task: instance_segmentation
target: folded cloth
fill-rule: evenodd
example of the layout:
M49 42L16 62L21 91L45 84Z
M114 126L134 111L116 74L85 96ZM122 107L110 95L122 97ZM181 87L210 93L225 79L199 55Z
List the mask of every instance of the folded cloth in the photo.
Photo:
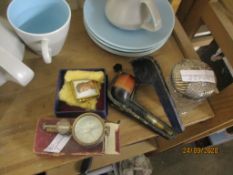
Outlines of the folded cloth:
M59 98L60 100L65 102L69 105L73 106L77 106L83 108L87 110L95 110L96 108L97 100L99 100L95 98L85 101L81 102L76 99L74 94L73 92L73 88L71 84L71 81L76 80L92 80L96 81L100 83L98 87L97 87L100 92L101 86L100 84L104 82L104 72L100 71L85 71L77 70L75 71L67 71L64 78L65 80L65 81L62 88L59 93Z
M67 82L75 80L94 80L98 82L103 83L104 79L104 72L102 71L86 71L78 70L75 70L71 71L67 71L65 75L65 82Z

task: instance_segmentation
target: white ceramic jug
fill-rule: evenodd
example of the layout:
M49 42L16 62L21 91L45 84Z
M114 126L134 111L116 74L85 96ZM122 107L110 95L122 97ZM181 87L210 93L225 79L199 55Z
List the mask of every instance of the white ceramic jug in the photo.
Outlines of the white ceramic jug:
M162 24L161 25L161 20L159 11L155 3L156 0L107 0L105 11L106 16L111 23L116 26L123 29L132 30L140 29L141 28L150 31L154 32L160 29Z
M13 81L18 83L23 86L25 86L31 81L34 76L34 72L28 67L24 64L22 62L24 54L25 48L25 47L17 37L17 36L10 31L4 26L3 25L3 19L0 19L0 86L4 84L5 82L9 81Z

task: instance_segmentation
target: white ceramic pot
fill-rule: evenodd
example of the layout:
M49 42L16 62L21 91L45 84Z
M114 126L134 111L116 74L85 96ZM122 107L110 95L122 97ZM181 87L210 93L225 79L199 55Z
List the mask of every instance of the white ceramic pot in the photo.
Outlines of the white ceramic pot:
M31 81L34 76L34 72L28 67L24 64L22 62L24 55L25 47L17 37L17 36L10 31L4 26L3 25L2 18L0 21L0 72L0 86L4 84L5 82L9 81L13 81L19 83L20 85L25 86Z

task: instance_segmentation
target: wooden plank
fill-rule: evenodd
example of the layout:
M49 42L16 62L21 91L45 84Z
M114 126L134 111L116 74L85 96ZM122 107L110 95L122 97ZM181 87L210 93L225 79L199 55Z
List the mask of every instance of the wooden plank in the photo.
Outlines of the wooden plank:
M187 15L192 7L195 0L188 0L188 1L186 0L182 0L180 5L177 11L177 16L180 22L182 23L184 22L186 17L187 17Z
M233 1L231 0L219 0L219 3L223 6L224 10L224 13L226 13L226 16L227 14L233 23Z
M191 39L194 35L202 23L201 19L201 15L205 7L206 3L208 3L208 0L195 0L191 8L190 10L189 8L189 12L190 13L186 14L185 20L182 23L183 26L189 38Z
M178 19L176 19L176 22L174 30L174 36L178 44L178 45L184 56L184 58L193 59L199 59L199 57L195 51L194 52L193 47L190 41L190 40L185 33L185 32Z
M193 47L200 47L209 45L211 42L212 40L213 42L213 36L209 35L205 36L197 37L193 38L191 42L192 42Z
M78 8L78 0L67 0L67 1L69 4L72 10L74 10Z
M86 0L77 0L78 2L79 7L82 8L83 8L84 2Z
M92 167L91 165L91 170L95 170L108 165L119 162L126 159L134 157L136 155L140 155L148 152L155 151L157 150L155 142L151 141L147 140L149 141L146 141L138 143L122 148L121 153L120 155L113 155L97 156L93 158ZM74 163L67 164L63 166L52 169L46 172L47 174L48 175L62 175L64 174L75 175L79 174L79 170L81 162L72 162Z
M1 0L0 3L0 15L2 16L6 16L6 8L8 5L10 1L11 0Z
M232 27L233 29L233 24L230 19L226 16L222 10L222 6L217 2L211 2L213 3L208 3L208 4L203 12L202 18L204 22L207 26L208 27L219 46L222 50L225 55L228 59L232 66L233 64L233 34Z
M221 118L214 117L214 118L209 120L202 123L199 123L195 125L188 127L185 132L181 134L174 140L169 140L171 141L165 140L159 137L157 138L158 146L159 149L156 151L160 152L165 151L179 145L184 144L191 143L195 141L208 136L211 134L223 129L233 126L233 119L232 115L230 116L221 116Z
M172 6L175 13L176 13L176 12L178 9L182 0L172 0ZM83 5L85 0L75 0L78 1L79 7L83 8Z
M11 0L1 0L0 3L0 15L5 15L6 11L6 7L7 7L10 1ZM67 1L69 4L72 10L73 10L77 9L78 5L78 1L82 1L80 0L67 0Z
M189 127L181 134L174 140L168 141L158 137L157 139L158 147L158 151L164 151L178 145L192 142L205 137L219 130L233 126L233 93L232 95L233 89L233 83L232 85L228 87L223 91L217 95L214 96L209 99L211 106L214 111L215 115L215 117L209 120Z
M209 134L225 128L229 127L233 125L233 112L232 108L233 104L233 85L231 85L225 89L219 94L214 96L209 99L211 106L215 113L215 117L210 120L198 124L194 126L188 127L185 132L178 136L179 137L175 140L168 141L160 138L158 140L159 151L163 151L178 145L181 144L195 141L196 140L208 136ZM223 13L223 11L219 8L221 8L217 2L213 2L206 4L203 1L203 6L205 6L205 10L203 12L202 18L209 28L213 34L214 37L220 46L228 56L231 60L232 65L232 47L233 49L231 33L232 35L232 25Z
M59 70L63 68L95 68L104 67L111 80L115 73L112 68L114 64L119 63L123 65L126 72L133 72L128 58L114 55L103 50L94 44L88 36L83 25L82 16L82 11L73 11L73 14L70 30L66 43L61 53L53 59L53 63L49 65L45 65L41 57L27 50L24 61L26 64L32 68L36 75L32 82L26 87L22 87L10 82L0 88L0 92L1 96L0 101L0 109L2 113L0 125L0 175L34 174L61 166L70 163L82 160L85 157L43 157L35 155L32 151L35 126L38 119L45 116L54 117L54 111L53 111L56 87L57 78ZM110 108L109 113L109 119L114 121L121 120L121 130L120 134L122 147L156 137L157 135L145 127L114 109ZM152 55L160 64L166 80L170 77L170 73L174 64L180 61L184 58L183 52L177 44L177 42L172 35L165 45L159 50ZM153 89L148 86L138 90L137 98L145 100L140 101L146 108L163 119L167 121L167 118ZM184 121L186 126L192 124L208 119L213 117L213 112L207 102L195 110L189 115L185 117ZM175 29L177 38L185 36L182 32L179 32L179 27ZM180 42L184 39L180 38ZM183 51L188 55L187 51Z
M8 5L10 1L11 0L1 0L0 3L0 15L5 15L6 9L6 8ZM80 0L67 0L67 1L69 4L72 10L73 10L77 9L78 5L78 1L82 1Z
M171 2L174 12L176 13L182 1L183 0L172 0Z
M210 2L207 10L211 13L211 8L213 13L214 12L216 16L210 16L213 14L209 14L210 15L209 17L208 15L209 19L205 19L207 18L206 13L203 14L203 21L204 19L207 24L208 24L207 20L209 21L213 21L210 18L214 17L217 17L218 20L226 31L231 39L233 38L233 31L231 30L233 26L233 22L230 20L229 19L224 12L224 9L222 5L218 2L212 2L211 4Z

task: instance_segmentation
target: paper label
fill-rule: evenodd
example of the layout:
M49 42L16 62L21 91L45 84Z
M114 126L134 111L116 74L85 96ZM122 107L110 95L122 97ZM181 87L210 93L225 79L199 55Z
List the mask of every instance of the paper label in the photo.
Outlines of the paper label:
M93 97L95 97L99 95L96 82L91 80L76 80L72 82L74 87L75 95L77 99L83 99Z
M214 72L211 70L180 70L182 81L187 82L205 82L216 83L215 76Z
M67 144L71 137L71 135L65 135L57 134L55 138L52 141L44 150L45 152L60 153L65 146Z
M106 127L108 127L109 131L108 130L108 134L105 135L105 142L104 140L105 148L105 154L110 154L114 155L115 154L119 154L119 152L117 152L116 147L116 133L119 129L119 124L111 123L105 123Z

